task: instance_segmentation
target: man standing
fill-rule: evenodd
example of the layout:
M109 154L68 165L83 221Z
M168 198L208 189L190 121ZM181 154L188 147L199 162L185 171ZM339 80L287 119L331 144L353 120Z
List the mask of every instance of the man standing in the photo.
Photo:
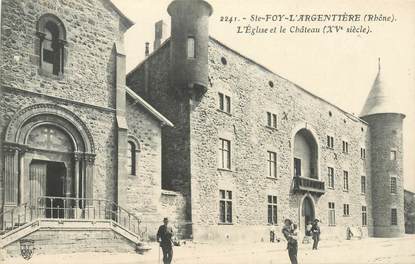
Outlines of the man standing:
M163 255L163 263L166 264L170 264L172 260L173 254L173 244L172 240L173 236L173 231L172 227L167 223L169 223L168 218L164 218L163 221L164 224L159 227L157 234L157 242L159 242L162 249Z
M298 243L296 237L296 231L292 226L292 221L289 219L285 219L284 222L284 226L282 230L282 232L284 236L287 241L287 247L290 260L292 264L298 264L297 259Z
M312 226L311 230L313 242L313 246L312 248L313 250L317 250L318 245L320 237L320 229L319 224L318 226L319 220L317 219L315 219Z

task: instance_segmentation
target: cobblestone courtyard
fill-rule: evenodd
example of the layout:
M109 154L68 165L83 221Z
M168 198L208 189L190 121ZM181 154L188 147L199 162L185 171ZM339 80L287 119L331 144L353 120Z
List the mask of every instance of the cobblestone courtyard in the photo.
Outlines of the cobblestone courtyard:
M321 241L321 245L319 251L312 251L310 244L300 245L299 252L299 263L314 263L318 264L329 263L385 263L389 264L394 263L415 263L415 235L399 238L388 239L382 238L370 238L361 240L345 241ZM175 247L173 263L178 264L208 264L225 263L266 264L289 263L287 251L285 249L285 242L273 244L268 243L221 245L188 243L180 247ZM27 261L22 258L6 259L4 264L18 264L22 263L33 264L45 264L49 263L60 264L134 264L153 264L158 263L158 249L156 244L152 244L152 250L144 255L132 254L114 254L104 253L82 254L68 254L45 256L35 254L31 260Z

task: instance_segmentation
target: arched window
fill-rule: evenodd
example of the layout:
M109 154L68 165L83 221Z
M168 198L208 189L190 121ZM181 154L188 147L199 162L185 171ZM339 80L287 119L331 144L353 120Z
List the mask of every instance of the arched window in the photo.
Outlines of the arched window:
M137 154L136 156L137 150L136 146L132 141L128 141L128 145L127 160L128 173L131 175L136 175L136 168Z
M49 74L53 75L60 76L64 73L64 66L66 38L66 32L62 22L55 16L50 14L48 14L41 17L38 22L38 30L37 34L39 38L39 62L40 72L45 74Z

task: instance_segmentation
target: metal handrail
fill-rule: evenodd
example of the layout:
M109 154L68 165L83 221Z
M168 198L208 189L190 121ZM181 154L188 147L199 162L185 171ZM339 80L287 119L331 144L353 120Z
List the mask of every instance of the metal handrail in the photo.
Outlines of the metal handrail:
M34 205L26 203L9 210L0 214L0 231L4 233L15 229L26 223L30 222L34 220L43 218L58 219L71 219L94 220L111 220L117 223L124 228L138 236L142 239L146 231L140 230L140 226L141 220L134 214L113 202L105 199L76 198L70 197L40 196Z

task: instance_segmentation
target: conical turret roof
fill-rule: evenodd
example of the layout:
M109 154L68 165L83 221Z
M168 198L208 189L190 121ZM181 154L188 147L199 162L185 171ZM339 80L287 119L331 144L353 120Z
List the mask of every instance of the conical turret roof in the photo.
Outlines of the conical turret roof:
M372 86L372 88L367 97L365 104L361 113L360 117L376 114L385 113L400 113L397 108L398 107L394 104L394 100L391 94L390 88L387 84L381 71L380 58L378 60L378 72L375 80Z

